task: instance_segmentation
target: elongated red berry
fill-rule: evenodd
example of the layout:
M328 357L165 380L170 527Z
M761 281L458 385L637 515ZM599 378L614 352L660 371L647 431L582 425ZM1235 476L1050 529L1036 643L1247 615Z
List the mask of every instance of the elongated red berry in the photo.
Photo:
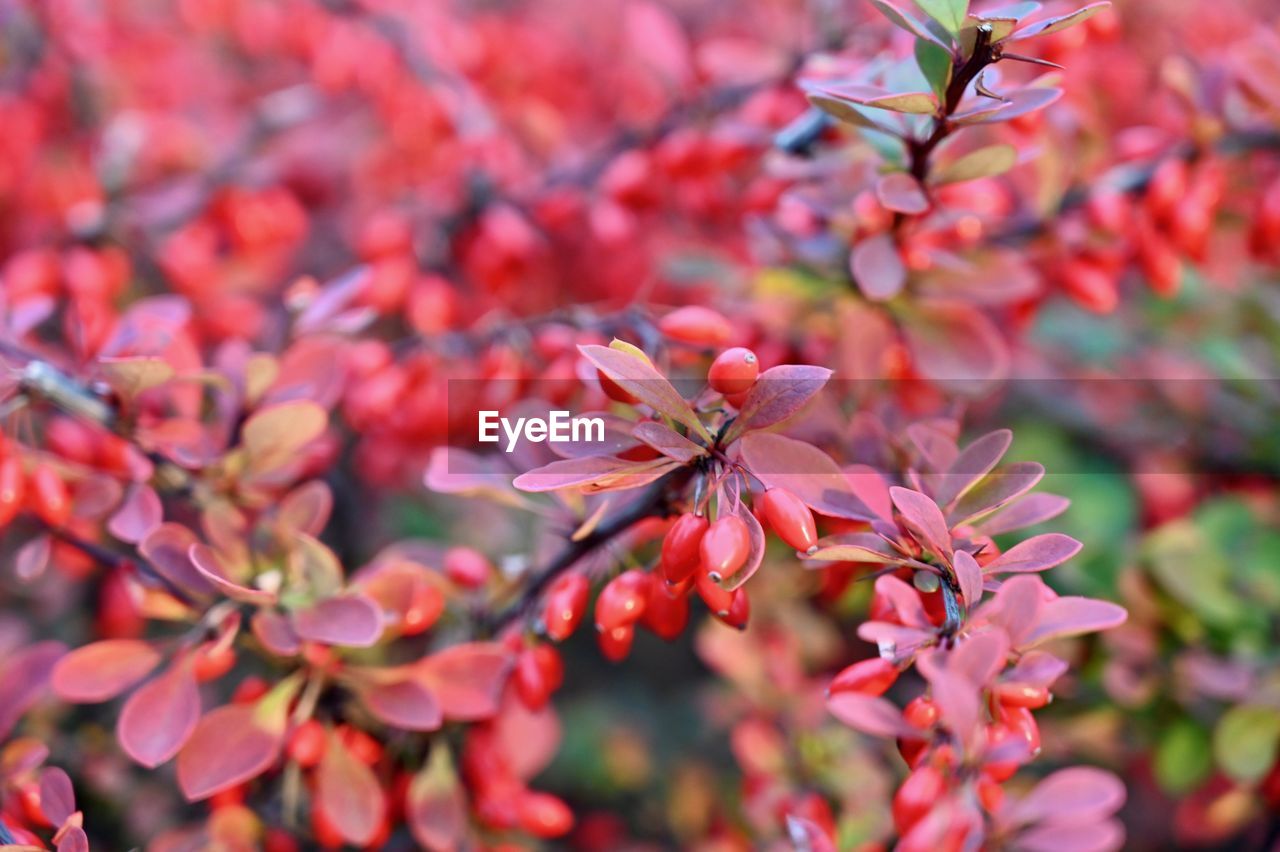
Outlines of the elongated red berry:
M999 703L1008 707L1019 707L1031 709L1035 709L1045 706L1049 701L1052 695L1046 687L1017 683L1001 683L996 686L994 692Z
M663 582L650 582L648 599L642 622L648 628L655 634L668 641L678 638L687 625L690 612L687 588L679 588Z
M486 584L493 572L493 567L487 558L477 550L467 547L452 547L446 553L444 559L444 571L451 581L466 588L478 588Z
M569 832L574 825L574 817L569 807L557 797L548 793L533 791L526 791L521 796L518 803L519 824L522 829L536 837L547 839L559 837Z
M71 517L71 504L66 484L54 468L47 464L41 463L34 468L30 479L32 507L39 518L51 527L63 527Z
M919 696L904 706L903 715L908 724L921 730L929 730L936 724L940 716L940 712L935 702L924 696Z
M627 624L607 631L601 632L598 636L598 644L605 657L613 662L619 662L627 657L630 652L634 638L635 630L634 624Z
M622 626L634 624L644 613L648 599L650 575L635 569L631 569L622 573L605 585L597 599L595 614L597 630L608 632Z
M712 389L719 393L727 395L744 393L754 385L759 375L759 363L754 351L741 347L735 347L724 351L712 363L708 372L708 382Z
M701 564L712 580L721 581L733 576L741 569L749 554L750 546L749 532L745 523L735 515L727 515L719 518L709 526L700 543Z
M545 707L551 694L551 688L532 648L526 648L517 655L513 677L517 693L525 706L532 710L538 710Z
M581 622L585 614L589 600L590 586L585 576L575 573L563 575L556 580L546 595L543 612L543 620L547 635L555 641L563 641L573 634Z
M903 783L894 796L892 810L895 827L900 835L905 835L920 819L926 815L945 790L945 779L940 771L931 765L923 765L914 770Z
M673 311L662 318L658 324L659 330L665 335L673 340L694 345L710 347L723 345L732 336L732 327L727 319L717 311L701 306L686 306Z
M721 614L717 613L716 617L725 624L739 630L744 630L748 623L750 612L750 601L746 588L740 587L732 592L727 612Z
M711 579L707 571L700 571L696 576L696 590L710 611L719 617L724 617L728 615L733 603L733 593L724 588Z
M897 680L899 673L897 668L891 661L877 657L854 663L838 673L829 686L829 692L833 694L850 692L874 696L882 695Z
M23 508L26 481L20 460L12 455L0 461L0 530L4 529Z
M767 490L761 499L763 514L769 525L782 540L799 552L808 553L816 548L817 536L815 519L810 508L793 493L782 488L772 488Z
M661 550L661 564L664 577L670 583L679 583L690 577L698 568L701 562L700 545L709 526L709 520L704 516L687 513L680 516L667 533L664 538Z
M286 750L288 757L304 768L310 768L318 765L326 750L327 744L327 732L321 723L313 719L300 724L290 736Z

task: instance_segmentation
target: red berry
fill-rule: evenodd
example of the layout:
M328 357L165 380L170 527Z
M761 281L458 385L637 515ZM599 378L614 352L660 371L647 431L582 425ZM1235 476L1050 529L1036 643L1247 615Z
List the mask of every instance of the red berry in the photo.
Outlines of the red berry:
M598 643L602 652L606 658L613 662L619 662L627 657L630 651L634 638L635 629L633 624L627 624L608 631L601 632L598 636Z
M734 515L727 515L719 518L709 526L700 543L701 564L712 580L721 581L733 576L741 569L749 554L750 548L749 532L746 523Z
M1062 275L1064 287L1076 302L1087 309L1096 313L1103 314L1112 312L1118 304L1117 284L1113 276L1098 264L1082 260L1072 260L1065 265Z
M336 731L345 746L357 760L371 766L381 761L384 751L382 745L374 737L359 729L344 724L337 727Z
M9 456L0 461L0 530L4 529L23 508L26 483L21 462L16 456Z
M553 689L539 660L535 648L526 648L517 655L514 673L514 680L517 692L525 706L532 710L538 710L546 706Z
M571 810L562 800L550 794L533 791L526 791L521 796L518 803L519 824L523 830L539 838L548 839L562 836L570 831L574 823L574 818Z
M1017 707L1033 709L1045 706L1051 698L1051 694L1048 688L1017 683L1001 683L995 687L995 695L999 703L1008 707Z
M708 382L712 389L722 394L729 395L744 393L754 385L759 374L759 363L754 351L741 347L734 347L723 352L712 363L708 371Z
M303 768L310 768L319 764L323 757L327 746L327 733L323 725L315 720L308 720L297 727L290 736L286 749L287 756Z
M738 588L731 593L731 600L727 611L723 614L716 613L716 617L725 624L739 630L744 630L748 623L750 612L750 601L746 588Z
M465 547L454 547L447 551L444 558L444 571L451 581L466 588L475 589L486 584L493 572L493 567L487 558L476 549Z
M597 378L602 390L608 398L617 402L633 405L638 403L639 399L625 389L602 371L597 369Z
M807 554L816 548L817 535L814 517L808 506L790 491L778 488L772 488L767 490L761 499L763 514L770 527L790 546L796 550Z
M607 632L621 626L634 624L644 613L648 598L650 575L635 569L631 569L622 573L605 585L597 599L595 613L597 630Z
M433 626L443 612L445 605L443 593L436 587L423 581L415 588L411 604L404 613L400 623L400 634L407 636L418 635Z
M66 484L58 473L49 464L41 463L36 466L31 475L30 482L32 494L32 508L42 521L52 527L63 527L71 517L71 505Z
M728 615L733 603L733 593L717 584L706 571L701 571L696 576L696 590L710 611L718 616L723 617Z
M709 526L709 520L704 516L687 513L680 516L664 538L661 551L661 565L664 576L669 583L679 583L690 577L699 567L701 560L700 545Z
M241 680L233 692L231 698L232 703L241 704L246 704L255 702L269 691L268 683L262 678L255 675L251 675Z
M892 808L894 823L899 834L904 835L926 814L943 793L945 788L945 779L939 770L930 765L917 767L907 778L894 796Z
M732 327L727 319L717 311L701 306L686 306L673 311L661 319L658 324L659 330L665 335L673 340L694 345L709 347L720 346L727 342L732 335Z
M1003 804L1005 796L1004 791L998 782L986 776L980 776L976 786L979 800L983 808L989 813L995 813Z
M589 597L590 588L588 580L581 574L574 573L563 575L557 579L548 592L544 603L543 620L547 635L555 641L563 641L573 634L584 617Z
M222 644L210 642L196 652L194 667L194 673L197 681L202 683L214 681L229 672L236 662L236 655L234 649L228 644Z
M848 693L857 693L874 696L882 695L897 680L899 673L897 668L891 661L877 657L854 663L837 674L828 688L829 694Z
M936 704L930 699L924 696L919 696L906 704L903 712L904 718L910 726L923 730L929 730L937 723L940 713Z
M672 641L680 635L687 625L690 611L687 590L674 587L667 583L650 582L648 600L646 605L642 623L658 636L668 641Z

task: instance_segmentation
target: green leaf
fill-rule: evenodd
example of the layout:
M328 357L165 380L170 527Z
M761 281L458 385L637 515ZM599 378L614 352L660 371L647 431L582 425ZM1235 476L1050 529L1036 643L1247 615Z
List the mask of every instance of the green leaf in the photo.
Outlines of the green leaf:
M1215 757L1225 773L1235 780L1244 783L1256 782L1265 776L1276 759L1280 738L1280 709L1256 705L1242 705L1230 709L1220 720L1214 732L1213 744Z
M952 76L953 62L951 52L929 41L917 40L915 47L915 58L921 71L940 101L944 99Z
M1154 767L1156 779L1164 791L1175 796L1185 794L1198 786L1212 769L1212 748L1209 733L1187 718L1176 721L1163 735L1156 748Z
M811 104L840 121L867 129L888 133L893 132L862 114L852 103L818 94L811 94L807 96Z
M931 179L932 184L946 184L967 181L999 175L1013 167L1017 159L1017 150L1010 144L997 144L973 151L945 165L935 172Z
M939 103L937 98L932 92L898 92L875 86L860 84L845 84L818 88L810 95L811 99L814 94L827 98L844 101L861 106L910 114L933 114L937 112Z
M1242 603L1228 585L1230 566L1225 556L1190 521L1179 521L1166 524L1150 534L1143 546L1144 561L1165 591L1210 624L1235 628L1242 613Z
M916 0L917 5L927 14L954 35L958 33L963 26L968 9L968 0Z

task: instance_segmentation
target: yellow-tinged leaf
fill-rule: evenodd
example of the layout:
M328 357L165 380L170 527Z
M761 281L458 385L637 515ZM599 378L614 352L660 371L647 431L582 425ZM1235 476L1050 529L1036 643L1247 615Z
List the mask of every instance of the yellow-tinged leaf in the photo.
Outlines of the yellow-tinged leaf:
M99 361L98 366L109 385L124 398L129 399L145 391L168 382L175 374L174 368L165 359L153 357L128 357L126 358L104 358Z
M254 413L244 424L242 442L249 460L250 469L260 472L277 468L293 460L300 449L322 434L328 423L328 413L314 401L296 400L268 406Z
M931 183L936 185L960 182L995 176L1006 172L1016 164L1018 151L1010 144L997 144L973 151L941 167L931 178Z
M640 348L628 342L615 337L610 344L610 348L641 358L652 366L652 361Z

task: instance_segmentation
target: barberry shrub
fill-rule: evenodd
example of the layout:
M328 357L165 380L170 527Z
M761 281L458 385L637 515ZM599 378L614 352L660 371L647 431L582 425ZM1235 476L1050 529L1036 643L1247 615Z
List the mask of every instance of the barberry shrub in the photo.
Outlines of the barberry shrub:
M1219 4L901 2L727 4L700 0L520 0L516 3L191 0L176 4L11 0L0 5L0 615L0 841L2 849L474 849L561 848L1080 850L1274 844L1280 789L1275 411L1276 267L1280 260L1280 66L1267 2ZM566 410L601 429L563 442L527 431L482 441L482 414L523 422Z

